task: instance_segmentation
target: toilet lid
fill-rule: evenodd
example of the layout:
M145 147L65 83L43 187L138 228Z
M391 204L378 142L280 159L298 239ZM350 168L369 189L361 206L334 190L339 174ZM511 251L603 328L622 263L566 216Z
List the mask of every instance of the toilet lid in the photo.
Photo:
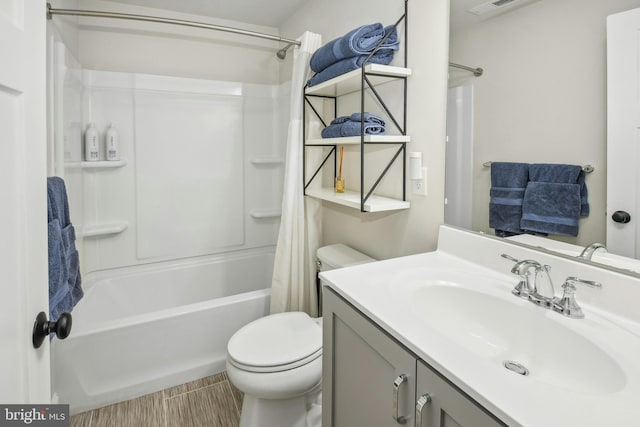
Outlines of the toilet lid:
M322 353L322 328L304 312L290 312L267 316L247 324L233 335L228 344L228 352L233 364L239 367L258 371L280 369L284 367L290 369L315 359Z

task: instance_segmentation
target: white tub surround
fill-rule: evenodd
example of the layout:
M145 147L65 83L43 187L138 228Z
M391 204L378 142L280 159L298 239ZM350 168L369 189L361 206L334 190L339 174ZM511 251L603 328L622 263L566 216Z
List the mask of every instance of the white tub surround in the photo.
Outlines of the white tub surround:
M323 282L413 353L433 367L468 395L509 426L543 427L554 425L592 427L637 425L640 415L637 398L640 394L640 369L636 360L640 350L640 312L632 301L640 301L640 278L597 267L580 261L452 227L441 226L437 251L321 273ZM500 256L503 252L517 259L531 259L550 266L557 297L562 293L561 285L568 276L602 282L601 290L578 286L576 297L585 314L585 319L573 319L514 296L511 292L520 278L509 272L515 263ZM530 372L527 376L518 375L502 366L507 359L526 365Z
M219 255L103 271L85 276L85 295L73 312L73 332L66 340L52 340L53 387L61 402L70 403L72 414L129 399L220 372L225 368L227 342L236 331L246 324L268 314L274 247L269 247Z

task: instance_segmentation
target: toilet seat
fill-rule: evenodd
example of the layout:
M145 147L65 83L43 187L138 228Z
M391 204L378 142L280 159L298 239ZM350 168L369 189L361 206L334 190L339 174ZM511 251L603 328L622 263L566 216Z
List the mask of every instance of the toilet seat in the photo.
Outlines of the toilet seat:
M235 333L228 343L228 359L231 364L240 369L250 372L262 373L279 372L294 369L312 362L322 356L322 328L304 312L289 312L267 316L246 325Z

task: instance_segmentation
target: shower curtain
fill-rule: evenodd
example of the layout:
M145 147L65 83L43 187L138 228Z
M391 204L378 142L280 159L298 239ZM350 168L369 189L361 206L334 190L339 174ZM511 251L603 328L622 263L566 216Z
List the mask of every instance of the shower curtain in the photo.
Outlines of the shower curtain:
M318 305L315 281L316 274L315 257L320 231L320 201L303 196L302 156L303 144L302 120L303 96L303 88L310 75L309 61L312 53L321 46L321 35L306 31L300 38L301 46L294 49L291 85L290 118L286 152L282 212L274 264L271 299L271 313L290 311L304 311L313 317L317 316Z

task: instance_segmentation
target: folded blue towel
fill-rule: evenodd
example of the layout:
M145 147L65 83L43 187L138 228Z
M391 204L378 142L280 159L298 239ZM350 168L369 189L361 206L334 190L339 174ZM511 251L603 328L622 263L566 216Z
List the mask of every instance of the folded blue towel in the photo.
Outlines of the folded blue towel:
M580 185L575 184L544 182L529 182L526 189L522 208L523 212L520 224L522 229L545 233L578 236L578 225L581 207L580 198Z
M530 167L530 181L539 182L552 182L559 183L578 184L580 188L581 207L580 216L588 216L589 212L588 196L588 192L585 181L585 174L581 166L576 165L558 164L532 164Z
M522 206L525 190L529 177L529 165L524 163L496 162L491 163L491 182L489 212L489 223L490 227L495 229L495 235L502 237L507 237L513 235L524 233L520 226L522 214Z
M391 33L378 49L387 50L399 50L399 43L396 30L394 26L383 27L381 23L375 23L357 28L344 35L329 42L315 51L310 60L310 67L313 71L318 73L335 63L346 58L357 56L370 54L384 37L386 33Z
M324 128L321 133L322 138L330 138L356 136L361 136L361 120L364 116L364 133L367 135L376 135L385 133L385 123L382 118L371 113L365 112L363 116L359 111L358 113L354 113L350 116L342 116L335 119L330 123L330 125Z
M577 236L579 228L579 217L588 215L589 209L584 172L580 166L560 164L530 164L529 181L523 203L523 213L521 223L523 229L539 232Z
M363 116L365 122L375 123L380 125L384 127L385 126L385 122L382 118L378 116L368 112L364 112L364 116L361 112L357 112L347 116L342 116L337 118L333 120L330 124L334 124L343 123L349 121L360 122Z
M70 312L75 305L83 296L78 253L75 246L75 230L70 220L68 200L64 181L58 177L49 177L47 181L48 221L49 289L49 316L51 321L56 321L62 312Z
M341 60L331 65L322 71L316 74L308 81L307 85L310 87L318 84L361 67L369 55L361 55ZM367 63L376 63L386 65L392 62L394 53L393 50L379 50L369 60Z

